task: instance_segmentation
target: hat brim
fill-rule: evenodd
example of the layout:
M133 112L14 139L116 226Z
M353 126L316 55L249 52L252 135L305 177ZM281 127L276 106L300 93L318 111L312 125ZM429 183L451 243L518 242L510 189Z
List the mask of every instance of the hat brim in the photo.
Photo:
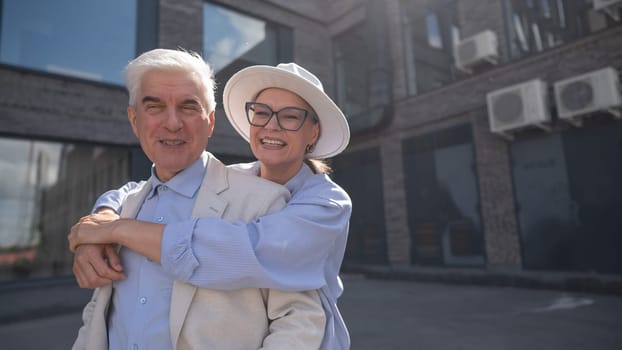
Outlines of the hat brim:
M305 100L314 110L320 122L320 136L313 151L306 157L319 158L329 158L342 152L348 146L350 135L349 127L345 116L336 104L320 89L303 78L293 73L271 66L253 66L241 70L232 76L226 84L223 93L223 103L226 115L232 126L247 142L249 141L250 127L245 114L245 103L254 100L258 93L267 88L281 88L295 93Z

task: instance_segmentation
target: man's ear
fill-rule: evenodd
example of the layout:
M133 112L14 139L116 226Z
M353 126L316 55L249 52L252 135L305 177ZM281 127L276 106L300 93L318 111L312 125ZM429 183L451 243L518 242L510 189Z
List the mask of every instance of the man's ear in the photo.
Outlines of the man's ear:
M137 116L135 110L132 106L128 106L127 111L128 119L132 128L133 132L134 133L136 137L138 137L137 126L137 120L136 122Z
M211 138L213 134L215 123L215 111L212 111L208 116L209 124L210 124L208 132L208 137Z

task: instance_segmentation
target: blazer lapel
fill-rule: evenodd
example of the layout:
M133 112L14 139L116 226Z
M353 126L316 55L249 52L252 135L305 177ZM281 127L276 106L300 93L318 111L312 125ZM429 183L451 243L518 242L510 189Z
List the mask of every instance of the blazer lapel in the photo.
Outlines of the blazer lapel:
M120 216L123 218L136 218L137 215L145 199L149 192L152 188L151 182L147 181L140 189L134 192L130 193L127 197L122 209Z
M221 217L229 204L218 195L229 187L226 167L215 157L208 153L208 158L207 169L200 188L193 208L192 217ZM198 288L187 283L176 282L174 284L171 298L170 319L170 329L172 342L176 349L181 330L190 306L197 289Z
M207 170L198 193L192 213L192 217L222 217L228 203L218 195L229 188L228 177L227 170L223 163L209 153Z

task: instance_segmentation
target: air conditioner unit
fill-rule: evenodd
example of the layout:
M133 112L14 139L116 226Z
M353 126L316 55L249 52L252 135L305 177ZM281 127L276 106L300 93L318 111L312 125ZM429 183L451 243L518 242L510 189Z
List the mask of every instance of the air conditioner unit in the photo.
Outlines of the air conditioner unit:
M618 117L621 117L622 99L620 91L620 83L617 71L611 67L606 68L575 76L554 83L554 88L558 117L578 126L581 122L578 116L584 116L590 113L598 111L608 111Z
M510 139L514 138L510 132L528 127L533 126L549 131L550 129L550 116L548 102L547 84L542 79L535 79L523 83L507 87L487 93L487 101L488 113L491 131Z
M593 0L593 8L598 11L602 11L606 13L611 16L614 20L619 21L620 17L619 11L622 6L622 0Z
M486 30L475 35L465 39L456 44L454 48L454 55L456 67L464 72L471 73L473 67L483 63L496 64L498 59L498 46L495 32L490 30Z

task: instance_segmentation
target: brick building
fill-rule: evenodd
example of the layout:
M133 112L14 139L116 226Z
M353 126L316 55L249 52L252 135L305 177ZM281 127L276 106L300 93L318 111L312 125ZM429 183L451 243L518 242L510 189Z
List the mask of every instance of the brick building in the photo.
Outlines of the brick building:
M102 191L149 175L149 166L132 134L126 119L127 96L121 74L124 65L138 54L153 47L184 48L200 52L214 66L220 91L229 76L247 65L295 61L319 75L327 92L348 115L353 137L347 151L332 160L335 179L352 195L354 207L345 265L472 267L482 269L573 271L620 274L622 187L622 120L615 117L620 85L599 85L604 81L616 82L622 67L622 27L620 23L620 1L609 1L608 7L598 8L603 1L572 0L372 0L256 1L148 0L60 3L2 0L0 8L0 281L10 281L25 275L49 277L70 274L71 257L64 241L68 229ZM208 149L227 162L252 159L247 145L237 136L218 109L216 131ZM556 99L554 83L603 69L608 72L564 99ZM606 94L612 101L568 119L561 118L564 100L571 107ZM513 86L517 90L504 100L486 100ZM523 84L538 79L539 89Z

